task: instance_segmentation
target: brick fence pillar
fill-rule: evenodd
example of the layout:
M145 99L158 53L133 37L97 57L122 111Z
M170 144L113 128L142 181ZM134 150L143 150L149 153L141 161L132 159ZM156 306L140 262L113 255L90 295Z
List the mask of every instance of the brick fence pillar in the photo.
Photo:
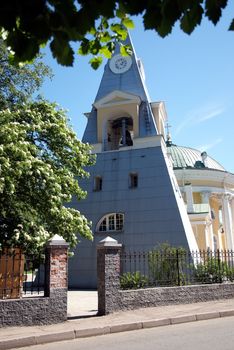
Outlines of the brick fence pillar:
M108 314L119 309L120 297L119 291L120 289L120 255L122 244L118 244L118 242L110 237L108 237L98 243L97 248L97 277L98 299L98 314L101 315Z
M63 238L58 235L56 235L49 240L46 246L45 276L45 296L54 299L58 305L60 312L60 317L64 314L64 320L67 319L67 300L68 278L68 245Z

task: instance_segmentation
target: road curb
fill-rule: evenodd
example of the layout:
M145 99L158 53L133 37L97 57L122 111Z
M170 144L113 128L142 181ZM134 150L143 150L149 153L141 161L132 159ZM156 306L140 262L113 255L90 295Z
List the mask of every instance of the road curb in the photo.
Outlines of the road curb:
M106 326L95 327L91 328L77 329L76 328L68 331L60 332L53 332L45 334L32 336L20 337L13 339L4 340L0 340L0 350L4 350L48 343L75 339L109 334L129 331L149 328L165 326L198 321L219 318L225 317L234 316L234 309L232 310L226 310L217 312L217 311L202 313L187 315L182 315L174 317L169 318L155 319L135 322L131 322Z
M6 340L0 341L0 349L3 350L8 350L8 349L24 347L26 346L37 345L36 341L35 336L32 336L28 337L24 337L13 339Z
M102 335L106 334L110 334L110 326L105 326L101 327L97 327L93 328L81 329L75 330L75 338L82 338L86 337Z
M52 333L35 336L35 340L37 345L42 344L54 342L68 340L76 339L74 330L71 331L68 331L60 333L56 332L57 333Z
M170 323L171 325L176 324L191 322L193 322L197 320L197 319L196 315L187 315L183 316L180 316L174 317L170 319Z

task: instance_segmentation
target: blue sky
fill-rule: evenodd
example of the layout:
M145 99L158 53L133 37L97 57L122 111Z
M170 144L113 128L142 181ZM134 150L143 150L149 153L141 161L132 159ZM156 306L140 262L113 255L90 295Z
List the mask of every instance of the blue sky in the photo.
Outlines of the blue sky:
M227 30L234 15L234 2L230 2L229 6L224 12L221 20L216 27L204 19L201 25L189 36L185 34L176 26L172 34L162 40L154 31L144 31L140 18L135 18L135 28L130 33L137 56L142 60L146 76L146 84L152 101L165 101L173 143L183 146L188 146L204 151L221 163L229 171L234 173L234 42L234 33ZM42 91L43 95L51 101L55 101L62 107L68 110L68 115L79 138L82 138L87 119L82 114L90 111L103 73L104 64L95 72L88 64L89 57L83 57L77 56L74 67L68 68L60 66L51 57L49 50L46 50L45 62L53 69L54 77L52 81L45 82Z

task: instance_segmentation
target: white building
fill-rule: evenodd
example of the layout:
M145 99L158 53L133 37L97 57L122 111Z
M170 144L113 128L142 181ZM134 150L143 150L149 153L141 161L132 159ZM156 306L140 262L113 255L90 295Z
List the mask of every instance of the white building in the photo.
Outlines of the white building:
M234 175L225 170L217 161L212 158L205 152L201 152L191 148L178 146L172 143L168 136L167 145L168 154L172 161L173 167L187 210L188 215L190 220L199 249L207 249L234 250Z

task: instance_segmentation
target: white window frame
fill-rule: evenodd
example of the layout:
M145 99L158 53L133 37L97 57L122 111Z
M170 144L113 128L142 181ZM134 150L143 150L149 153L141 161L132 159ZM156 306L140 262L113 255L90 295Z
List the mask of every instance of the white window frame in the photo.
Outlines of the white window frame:
M124 215L125 214L117 212L119 213L109 213L102 217L99 221L97 225L96 230L98 232L122 232L124 228ZM121 215L122 217L122 225L121 229L117 229L117 215ZM110 217L111 217L114 216L114 229L111 229L110 226ZM100 228L102 224L105 219L106 219L106 230L100 230Z

